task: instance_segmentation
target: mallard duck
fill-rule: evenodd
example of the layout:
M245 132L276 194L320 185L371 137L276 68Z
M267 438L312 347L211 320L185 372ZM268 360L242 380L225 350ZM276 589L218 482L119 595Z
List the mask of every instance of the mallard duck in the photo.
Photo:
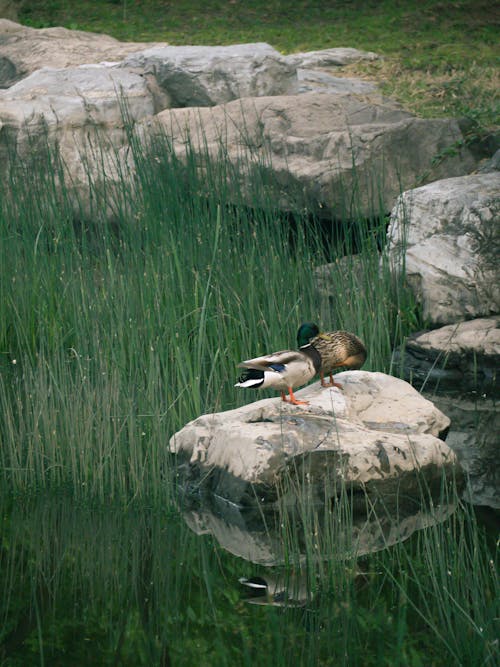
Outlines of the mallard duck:
M301 344L298 350L284 350L241 362L238 366L245 369L234 386L246 388L272 388L280 391L282 400L297 405L309 403L297 400L293 392L294 388L305 384L310 380L320 371L321 359L317 350L310 345L307 339L307 333L303 332L301 336ZM285 395L288 390L289 398Z
M342 368L355 369L361 368L365 361L367 356L366 348L362 342L355 334L343 330L322 333L316 324L307 322L301 325L298 331L297 340L299 347L306 341L319 353L321 360L320 372L321 386L342 388L341 384L334 381L332 373L334 369ZM324 375L329 374L330 381L326 383Z
M246 588L252 597L246 597L245 601L251 604L275 606L298 607L304 606L312 597L312 593L308 589L308 581L305 575L295 574L292 572L285 577L281 576L275 577L268 575L264 578L260 576L246 577L239 578L239 583Z

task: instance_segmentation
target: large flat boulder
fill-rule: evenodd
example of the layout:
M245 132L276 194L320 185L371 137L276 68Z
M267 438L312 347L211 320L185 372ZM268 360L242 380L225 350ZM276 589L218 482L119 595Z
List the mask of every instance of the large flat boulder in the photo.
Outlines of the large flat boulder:
M42 117L49 130L56 127L62 131L92 124L112 128L124 125L122 103L126 103L131 119L137 120L154 112L152 97L144 78L137 74L114 66L101 64L62 68L42 68L7 89L0 92L0 114L3 132L7 129L13 131L34 127Z
M121 42L107 35L68 29L60 27L37 29L27 27L6 19L0 19L0 41L1 45L0 64L0 88L8 87L37 70L46 67L57 69L107 61L119 62L129 54L157 44L158 43L145 43Z
M249 174L257 165L267 170L271 197L283 208L294 209L299 205L309 206L322 214L341 218L379 214L381 210L390 211L401 190L413 186L425 173L427 180L466 173L474 168L476 161L468 149L462 148L433 166L433 158L444 150L462 142L463 138L458 122L450 119L425 120L417 118L394 103L383 99L378 95L368 96L311 92L298 95L246 98L213 107L164 110L155 117L155 123L171 138L175 151L182 156L188 148L203 157L208 154L212 160L229 160L236 177L239 173L243 193L250 188ZM255 193L248 193L249 202L255 204ZM151 132L148 125L143 131Z
M152 115L155 110L155 96L144 77L128 70L102 64L98 65L85 65L60 69L42 68L5 90L0 91L0 160L7 166L10 155L14 154L29 162L38 152L42 154L50 146L57 146L64 165L66 180L66 193L70 194L76 215L92 216L92 206L97 205L112 219L114 209L113 186L119 187L122 173L118 155L119 148L128 147L128 134L126 125ZM96 203L96 193L101 190L107 194ZM124 114L126 107L127 122Z
M0 85L7 88L0 92L0 160L14 142L18 155L48 141L58 144L70 183L79 191L78 210L90 210L89 177L108 182L107 191L133 186L134 170L124 126L124 108L129 122L147 140L157 129L167 136L177 154L183 157L188 149L197 153L203 170L203 159L221 160L231 173L231 186L252 206L267 205L270 199L284 210L305 209L339 219L376 216L391 210L401 190L413 187L417 182L470 173L478 161L465 146L459 123L452 119L419 119L380 95L371 83L332 76L332 66L376 55L349 49L324 51L283 56L266 43L219 46L180 46L122 43L107 36L56 28L37 30L0 19ZM257 167L266 187L255 189L254 171ZM108 201L99 207L112 215Z
M396 266L403 255L407 278L422 305L424 318L432 325L443 325L467 319L486 317L500 312L500 273L498 259L500 239L500 171L479 173L437 181L402 194L392 212L388 235L388 248Z
M286 60L295 66L301 68L313 69L339 67L364 61L371 62L380 58L379 55L373 52L365 51L350 47L336 47L334 48L325 49L306 52L299 52L287 55Z
M344 66L362 61L373 61L379 59L378 54L347 47L337 47L315 51L295 53L285 56L286 62L297 68L297 79L288 90L288 94L310 92L366 94L371 94L377 92L377 85L373 82L350 77L336 75L338 70Z
M188 424L170 439L170 451L176 454L182 475L205 483L208 489L235 503L250 504L256 498L276 499L279 490L287 486L308 484L311 498L321 503L340 494L342 485L346 484L352 489L389 497L395 494L419 494L422 486L441 484L443 473L456 470L456 456L439 437L449 427L449 419L406 382L381 373L350 371L337 376L344 385L344 390L323 388L317 383L297 392L298 397L310 401L308 406L295 406L283 403L280 399L265 399L234 410L201 416Z
M297 71L297 79L287 93L292 94L310 92L317 92L339 94L347 94L345 93L364 95L376 93L379 87L374 83L356 78L335 76L325 72L313 69L305 69L299 68Z
M432 401L451 418L451 425L446 442L455 453L468 478L464 497L474 504L500 508L500 463L498 455L498 447L500 428L500 412L498 408L498 400L500 396L500 316L465 321L411 335L399 350L395 351L394 360L396 367L403 366L405 377L429 397L432 391Z
M284 94L297 79L295 66L291 64L277 51L266 43L250 43L225 46L169 46L153 47L126 57L122 63L123 67L154 77L159 87L169 99L169 107L193 107L218 105L243 97L252 97Z

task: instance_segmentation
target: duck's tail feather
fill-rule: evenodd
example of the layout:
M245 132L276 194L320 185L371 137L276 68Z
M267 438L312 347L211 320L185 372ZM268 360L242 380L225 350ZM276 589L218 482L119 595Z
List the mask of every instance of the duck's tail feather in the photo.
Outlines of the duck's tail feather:
M247 368L240 376L237 383L234 385L235 387L252 388L257 388L261 387L264 382L264 371L260 370Z

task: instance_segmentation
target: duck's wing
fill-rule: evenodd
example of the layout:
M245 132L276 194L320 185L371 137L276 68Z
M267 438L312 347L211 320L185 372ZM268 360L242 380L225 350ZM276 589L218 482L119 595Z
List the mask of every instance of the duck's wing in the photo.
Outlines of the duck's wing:
M237 365L238 367L242 367L265 371L268 370L274 370L279 372L285 369L286 366L292 363L302 362L304 360L304 356L301 352L292 350L283 350L270 354L244 361Z
M326 343L338 343L346 340L346 334L348 333L340 330L336 331L322 332L316 337L312 340L318 340L323 341Z
M342 344L349 355L366 354L366 347L360 338L354 333L346 331L338 331L336 332L331 332L327 335L331 336L331 340L338 341L341 346Z
M312 339L311 343L320 354L322 361L322 370L324 371L345 365L349 367L358 368L362 366L366 358L366 350L361 340L353 333L341 330L335 331L325 332Z

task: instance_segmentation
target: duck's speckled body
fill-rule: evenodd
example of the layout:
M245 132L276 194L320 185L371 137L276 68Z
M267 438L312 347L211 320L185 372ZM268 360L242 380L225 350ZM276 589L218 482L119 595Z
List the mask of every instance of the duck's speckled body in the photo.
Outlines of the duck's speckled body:
M294 404L307 404L307 402L296 400L292 390L307 383L320 371L321 359L317 350L309 344L306 332L302 337L302 343L299 350L285 350L266 355L241 362L238 367L246 368L234 386L246 388L272 388L280 391L282 400ZM285 395L288 391L289 398Z
M333 370L343 368L355 370L361 368L367 358L367 351L362 341L353 333L341 330L329 332L320 332L316 324L310 323L305 323L299 328L297 339L299 346L303 340L309 341L310 345L316 349L320 356L321 362L319 371L322 387L332 386L341 388L343 386L333 380ZM326 383L324 375L329 375L330 381Z

